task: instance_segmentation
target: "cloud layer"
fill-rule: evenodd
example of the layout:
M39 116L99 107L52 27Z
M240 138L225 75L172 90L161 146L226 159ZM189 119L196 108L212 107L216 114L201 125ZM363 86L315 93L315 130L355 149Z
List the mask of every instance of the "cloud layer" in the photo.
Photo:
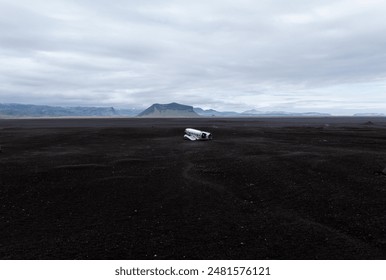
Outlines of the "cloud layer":
M158 1L152 0L136 1L118 0L112 1L92 0L56 0L50 1L0 0L0 102L11 102L65 105L110 105L123 107L147 106L153 103L177 102L223 110L244 110L252 108L264 108L297 111L315 110L337 113L347 110L386 112L386 20L386 2L373 0L329 1L282 0L274 1L262 1L244 0L237 1L211 0L184 1L180 0Z

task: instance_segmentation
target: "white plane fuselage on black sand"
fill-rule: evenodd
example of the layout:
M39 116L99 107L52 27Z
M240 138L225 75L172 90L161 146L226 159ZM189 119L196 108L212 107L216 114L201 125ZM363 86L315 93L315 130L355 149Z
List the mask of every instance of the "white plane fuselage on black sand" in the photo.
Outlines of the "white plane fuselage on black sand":
M191 128L186 128L185 131L184 139L192 141L203 140L211 140L212 138L212 134L208 132L203 131Z

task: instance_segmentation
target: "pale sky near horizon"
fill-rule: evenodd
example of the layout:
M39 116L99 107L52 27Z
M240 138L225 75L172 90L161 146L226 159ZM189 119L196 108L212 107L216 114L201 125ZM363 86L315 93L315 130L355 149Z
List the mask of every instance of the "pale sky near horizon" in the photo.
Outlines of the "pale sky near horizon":
M123 0L50 0L0 0L0 103L27 103L31 104L133 107L146 107L154 103L176 102L204 108L240 111L251 109L266 110L282 110L296 112L314 111L338 114L361 112L386 113L386 1L374 0L292 0L232 1L226 0L166 1L144 0L139 1Z

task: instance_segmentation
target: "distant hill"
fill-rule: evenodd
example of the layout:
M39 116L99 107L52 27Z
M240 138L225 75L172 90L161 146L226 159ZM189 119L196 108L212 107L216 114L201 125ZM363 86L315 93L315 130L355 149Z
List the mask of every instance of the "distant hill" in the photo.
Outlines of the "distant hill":
M0 115L11 117L51 117L74 116L114 116L118 115L113 107L66 107L52 106L38 105L16 104L0 104Z
M138 113L138 117L156 117L154 118L161 117L199 117L199 115L194 111L192 106L184 105L176 103L163 104L159 104L157 103L152 105L148 108L139 114Z
M7 117L63 117L70 116L74 117L81 116L79 117L100 116L100 117L107 116L135 116L140 111L137 109L116 109L112 107L71 107L51 106L41 105L19 104L14 103L6 104L0 104L0 116Z
M240 114L236 112L230 111L228 111L222 112L211 109L204 110L204 109L198 107L194 107L194 111L198 114L202 116L219 116L226 117L239 116Z
M224 112L218 111L211 109L204 110L201 108L195 107L194 110L196 113L202 116L207 116L230 117L247 117L270 116L323 116L330 116L330 114L324 113L313 112L297 113L281 111L259 111L255 109L248 110L241 113L239 113L231 111L226 111Z
M248 110L241 113L242 114L247 115L251 115L260 114L264 113L264 112L256 110L257 109L250 109L252 110Z
M249 116L293 116L331 116L331 115L327 113L311 112L298 113L282 111L260 111L253 109L251 110L245 111L240 114L240 115Z
M116 112L119 116L128 116L133 117L138 115L143 109L131 108L133 109L120 109L114 108Z
M372 117L385 116L385 114L381 113L357 113L352 116L360 117L364 117L368 116Z

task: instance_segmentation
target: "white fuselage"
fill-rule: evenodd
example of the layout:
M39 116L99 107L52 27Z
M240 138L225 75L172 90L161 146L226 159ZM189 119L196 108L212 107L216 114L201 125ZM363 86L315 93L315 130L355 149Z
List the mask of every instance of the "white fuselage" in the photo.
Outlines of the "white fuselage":
M212 138L212 137L211 133L195 129L190 128L186 128L185 131L184 139L187 139L192 141L201 140L211 140Z

